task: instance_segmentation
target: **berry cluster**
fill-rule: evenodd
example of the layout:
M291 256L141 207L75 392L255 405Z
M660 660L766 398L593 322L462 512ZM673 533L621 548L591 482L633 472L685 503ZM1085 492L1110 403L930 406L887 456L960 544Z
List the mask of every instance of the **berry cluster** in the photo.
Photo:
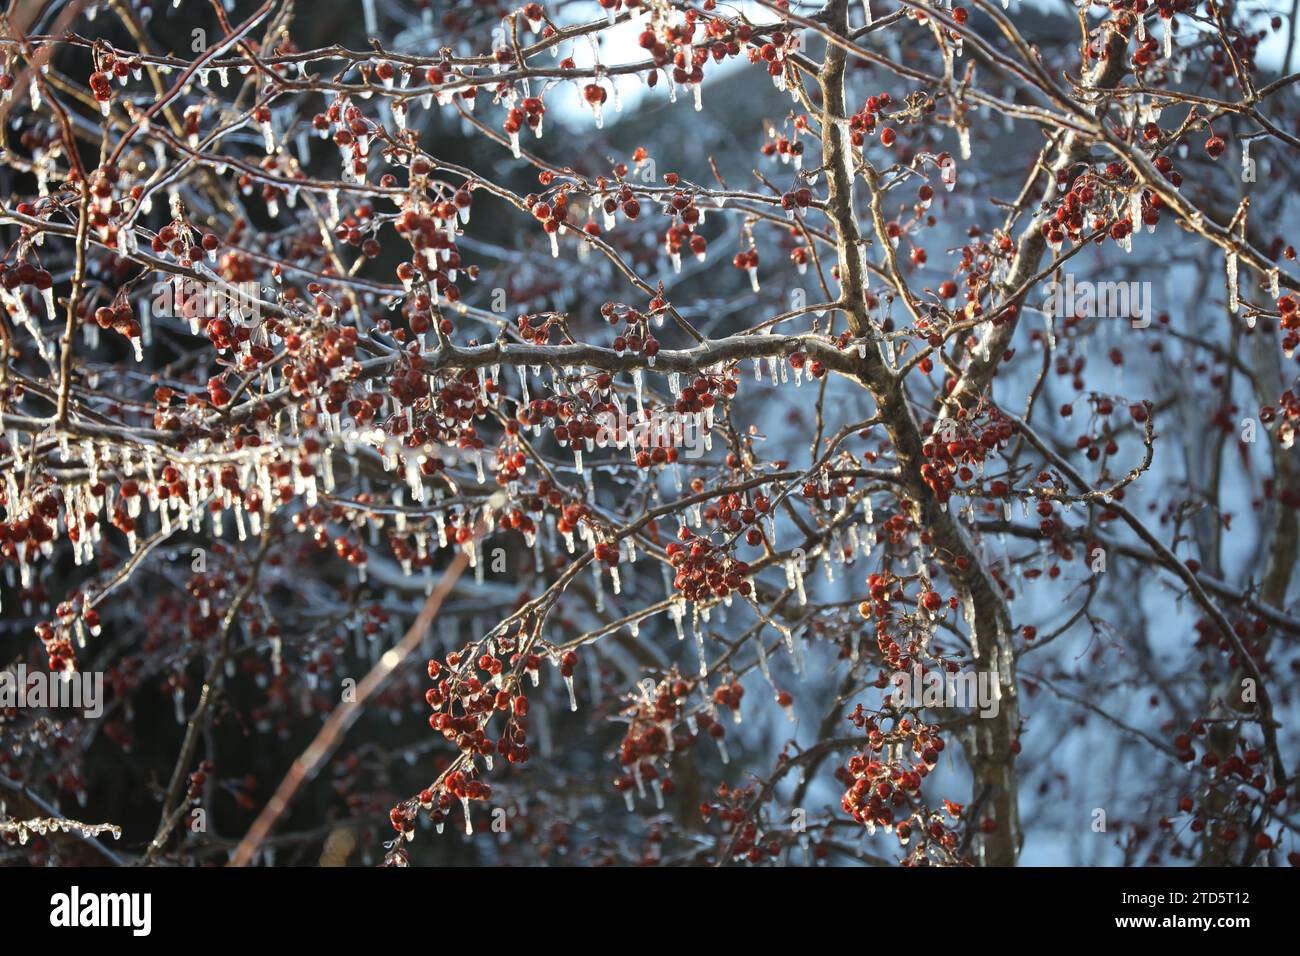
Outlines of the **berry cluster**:
M727 597L733 591L745 596L751 594L752 586L746 578L751 571L748 564L735 558L724 548L713 545L708 539L695 534L684 525L678 533L678 541L669 543L665 550L676 573L673 581L674 587L690 601L709 602Z

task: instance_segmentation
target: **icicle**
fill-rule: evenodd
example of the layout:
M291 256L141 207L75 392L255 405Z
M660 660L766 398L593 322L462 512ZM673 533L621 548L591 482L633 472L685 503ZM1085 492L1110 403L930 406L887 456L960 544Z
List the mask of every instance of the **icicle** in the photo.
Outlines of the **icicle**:
M685 633L683 623L685 609L684 602L674 600L669 609L669 616L673 620L679 641L685 640Z
M569 697L571 712L577 712L578 708L575 693L574 683L572 675L564 675L563 677Z
M949 158L940 165L940 173L941 181L946 191L951 192L955 186L957 178L957 170L956 163ZM895 246L898 240L894 240Z
M696 639L697 651L699 659L699 672L701 677L707 676L708 672L707 653L705 645L704 637L699 625L698 614L698 609L693 620L693 631Z
M805 589L804 570L801 559L799 562L792 561L788 562L789 575L798 594L801 605L807 606L808 601Z
M593 571L595 599L595 610L597 614L603 613L605 608L604 595L604 586L603 577L601 569L601 562L596 559L591 562Z
M1239 310L1238 285L1238 257L1236 251L1228 251L1225 256L1226 276L1228 291L1228 308L1231 314L1236 314Z

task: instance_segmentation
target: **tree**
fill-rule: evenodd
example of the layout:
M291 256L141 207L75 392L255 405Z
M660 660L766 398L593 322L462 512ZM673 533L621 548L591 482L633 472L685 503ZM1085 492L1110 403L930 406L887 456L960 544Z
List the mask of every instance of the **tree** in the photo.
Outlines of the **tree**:
M5 659L23 670L0 705L0 783L19 813L0 820L8 853L36 861L90 855L158 863L370 858L537 862L980 864L1051 862L1266 864L1296 845L1294 572L1300 480L1291 444L1300 408L1288 363L1300 339L1294 259L1294 24L1263 4L1127 0L1050 12L995 4L636 0L363 4L364 23L349 22L350 4L197 3L176 14L146 2L70 0L14 9L4 23L2 426ZM16 689L83 687L92 706L95 674L105 679L102 715L31 706ZM58 810L70 794L126 832L120 847L64 840L60 829L104 833Z

